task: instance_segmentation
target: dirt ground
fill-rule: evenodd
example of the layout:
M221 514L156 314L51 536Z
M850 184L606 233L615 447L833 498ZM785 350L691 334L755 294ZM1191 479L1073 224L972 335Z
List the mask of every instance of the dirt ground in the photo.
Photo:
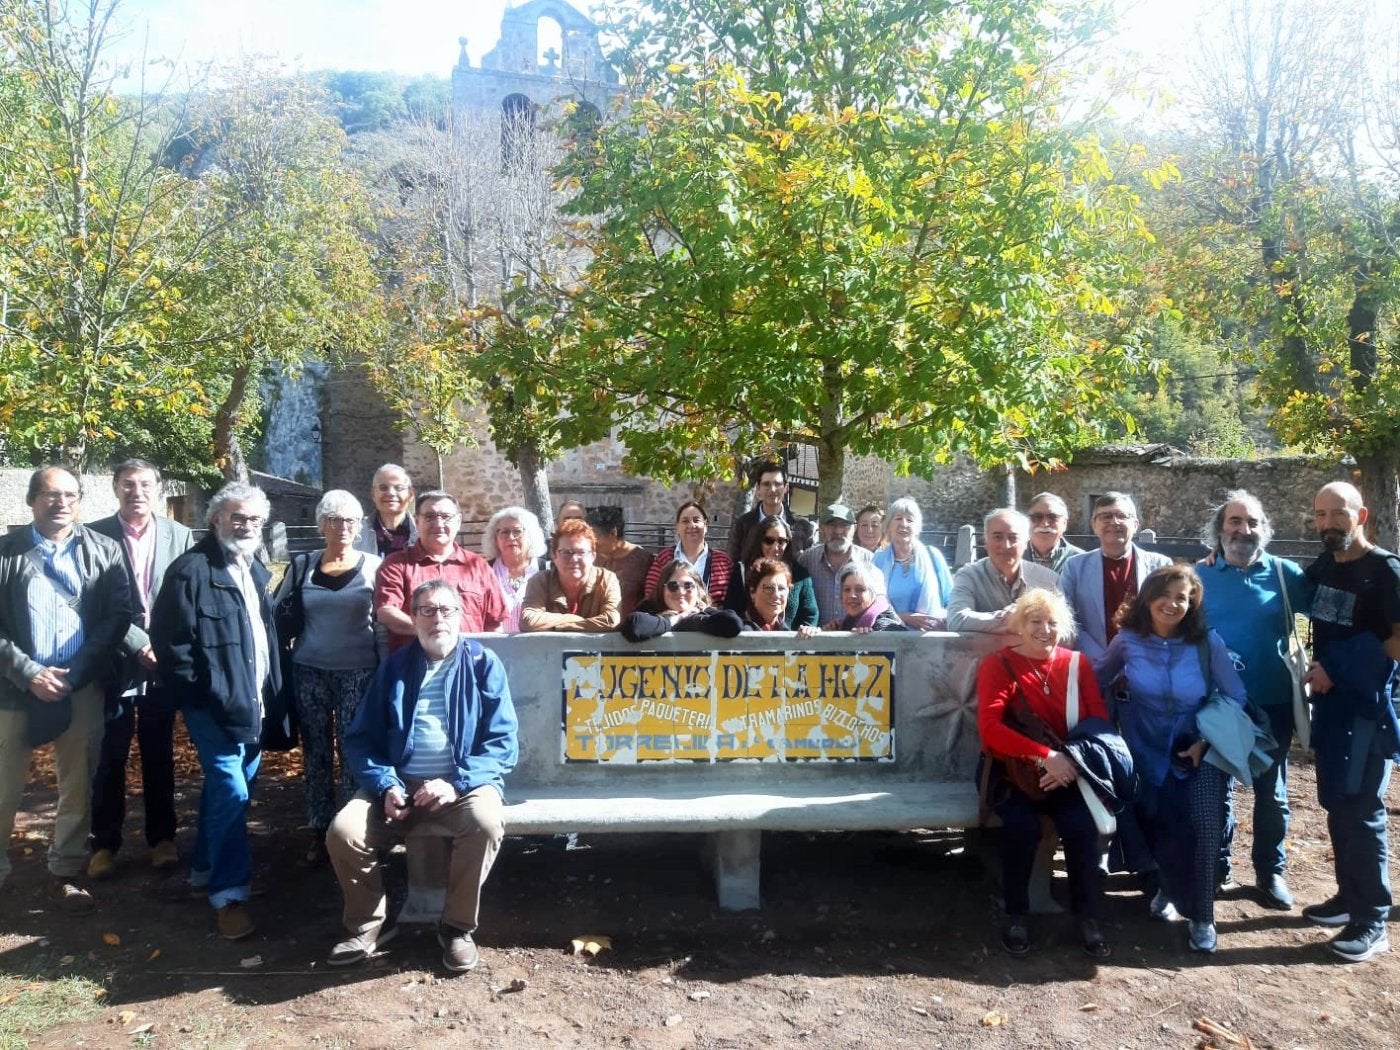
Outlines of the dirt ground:
M323 959L340 934L338 889L330 869L297 866L306 839L295 753L268 761L253 812L256 934L236 944L215 937L208 902L189 898L182 871L164 877L147 868L137 806L118 879L94 885L97 914L76 920L49 905L43 864L53 798L41 755L12 848L15 872L0 899L0 973L41 988L66 974L82 975L107 989L94 1016L67 1020L27 1038L31 1046L296 1047L399 1047L442 1046L696 1048L817 1047L1325 1047L1329 1050L1400 1046L1400 950L1356 967L1337 962L1323 947L1329 933L1255 903L1246 884L1226 894L1217 909L1221 950L1208 959L1187 952L1184 925L1152 923L1145 899L1125 883L1110 881L1104 916L1115 956L1098 964L1079 953L1064 917L1043 917L1034 925L1035 951L1028 959L1012 960L998 948L996 886L959 832L767 835L763 855L763 911L729 914L716 908L695 835L594 836L569 849L565 839L508 839L486 889L480 930L483 964L467 976L446 977L431 928L410 927L380 956L356 968L329 969ZM1289 879L1301 903L1320 901L1333 891L1330 853L1307 759L1295 754ZM179 845L184 856L192 849L197 783L185 754ZM571 954L572 938L610 938L596 959ZM1207 1018L1238 1038L1207 1037L1192 1026ZM1248 875L1248 812L1235 851Z

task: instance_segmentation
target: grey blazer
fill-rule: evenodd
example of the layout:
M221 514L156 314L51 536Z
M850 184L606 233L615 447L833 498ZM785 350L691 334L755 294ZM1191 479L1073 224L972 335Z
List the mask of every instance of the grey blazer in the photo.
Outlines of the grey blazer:
M139 680L142 670L135 656L151 641L140 621L139 589L125 545L121 524L117 514L94 522L89 526L92 530L115 541L121 551L123 564L126 568L132 608L132 616L120 647L124 663L119 685L124 690ZM156 531L156 542L152 570L151 604L159 592L166 570L175 559L194 545L192 531L185 526L168 518L156 516L153 521Z
M1100 659L1107 652L1107 629L1104 605L1102 550L1096 550L1075 556L1066 562L1060 574L1061 589L1075 616L1079 626L1074 646L1091 659ZM1130 544L1134 559L1134 574L1137 588L1152 571L1172 563L1172 559L1166 555L1142 549L1135 544Z
M120 548L108 538L82 525L74 525L81 582L78 610L84 633L83 643L69 664L69 682L75 690L102 679L111 672L112 662L132 617L128 573L124 570ZM44 668L33 658L34 646L28 598L31 579L44 572L30 526L25 526L0 538L0 708L21 709L25 706L30 680Z

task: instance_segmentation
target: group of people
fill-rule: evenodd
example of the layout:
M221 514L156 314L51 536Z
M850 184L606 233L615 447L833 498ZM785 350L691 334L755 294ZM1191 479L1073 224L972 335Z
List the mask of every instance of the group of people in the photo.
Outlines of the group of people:
M1120 811L1113 860L1149 883L1155 917L1187 916L1191 948L1215 950L1214 892L1228 873L1231 777L1253 784L1255 881L1266 904L1293 907L1284 871L1287 754L1293 733L1292 678L1282 659L1293 613L1312 615L1316 650L1309 670L1319 787L1337 857L1338 895L1303 911L1313 922L1341 927L1333 951L1355 961L1385 950L1389 900L1383 795L1397 744L1389 681L1400 653L1400 560L1365 540L1366 511L1351 485L1329 485L1316 496L1316 520L1326 551L1307 572L1268 554L1268 516L1249 493L1231 493L1207 529L1208 558L1195 569L1137 547L1133 501L1115 492L1095 500L1091 524L1101 546L1088 554L1064 542L1069 511L1054 494L1035 496L1028 515L1000 508L984 519L985 557L951 574L939 551L920 542L921 514L910 498L855 513L836 502L820 515L820 542L801 552L781 465L760 468L754 508L734 523L727 552L708 544L708 515L692 501L678 508L675 545L652 555L626 539L620 513L565 504L551 537L525 507L506 507L489 518L478 555L461 544L462 509L448 491L417 492L403 468L387 464L373 476L369 514L347 490L327 491L315 510L324 549L292 559L275 594L259 554L270 505L259 488L232 482L210 498L204 539L159 514L161 475L154 463L133 458L114 469L115 516L83 526L80 479L60 466L34 471L27 498L33 521L0 542L0 836L10 834L33 747L52 741L60 796L48 866L59 906L78 914L94 907L86 882L119 872L130 741L140 740L148 861L156 870L178 866L172 749L175 710L181 711L203 775L189 881L212 905L218 934L236 940L254 932L246 809L257 778L265 727L289 676L299 716L310 836L303 862L331 864L343 891L346 936L331 949L330 964L349 965L373 953L396 932L386 912L378 852L390 839L419 831L452 839L447 907L438 930L446 968L460 972L475 967L479 893L502 841L502 780L517 760L516 719L502 662L466 633L617 630L634 642L684 630L730 639L745 631L957 630L1002 633L1008 644L982 664L978 685L989 800L1004 824L1005 949L1023 955L1032 945L1027 888L1044 815L1064 840L1072 906L1083 948L1099 958L1110 951L1096 917L1104 843L1087 780ZM1207 729L1250 705L1262 722L1263 754L1236 754Z
M1319 800L1327 815L1338 892L1301 910L1311 923L1339 929L1329 948L1343 960L1358 963L1388 950L1389 883L1385 793L1400 741L1391 690L1400 652L1400 559L1366 538L1367 510L1353 485L1333 482L1316 493L1312 514L1324 551L1306 570L1267 552L1273 529L1259 500L1246 491L1232 491L1211 515L1202 537L1209 554L1195 565L1179 563L1135 545L1138 516L1131 497L1112 491L1093 500L1091 525L1101 547L1060 558L1067 507L1051 493L1033 498L1030 516L1000 508L985 519L986 558L958 571L948 621L953 629L1002 633L1008 644L981 663L978 686L984 800L1001 817L1004 906L1002 945L1009 954L1025 955L1032 946L1028 887L1045 817L1063 843L1075 932L1085 952L1100 959L1111 953L1096 915L1103 873L1115 869L1140 876L1155 920L1186 919L1188 948L1210 954L1218 945L1214 910L1217 891L1232 884L1233 782L1253 789L1252 865L1257 899L1270 909L1291 910L1295 903L1284 873L1288 823L1287 758L1294 735L1307 734L1315 753ZM1312 658L1295 659L1297 615L1311 618Z

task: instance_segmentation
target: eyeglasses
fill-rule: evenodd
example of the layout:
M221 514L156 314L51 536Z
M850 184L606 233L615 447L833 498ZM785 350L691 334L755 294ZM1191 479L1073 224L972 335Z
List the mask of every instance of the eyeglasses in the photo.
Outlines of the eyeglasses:
M786 596L790 591L789 586L785 583L764 583L757 587L757 591L770 595L782 595Z
M780 536L764 536L762 540L763 545L780 545L785 546L789 544L788 538Z
M460 607L449 605L423 605L415 608L415 614L431 619L450 618L460 613Z
M1118 511L1116 512L1103 512L1095 513L1093 517L1094 521L1104 523L1124 524L1136 520L1134 516L1125 512Z
M1048 523L1052 524L1062 520L1063 516L1057 513L1051 512L1037 512L1028 515L1030 521L1035 524Z
M261 527L266 519L262 516L258 515L247 515L239 513L232 513L229 517L230 522L235 526L242 527Z
M586 548L581 549L575 548L561 548L556 551L556 557L561 559L576 560L586 560L594 555L594 551Z
M442 523L450 522L459 517L458 512L425 512L418 515L422 520L429 523L444 522Z
M359 522L359 518L339 516L332 516L328 515L322 520L334 528L347 528L356 526Z
M524 530L520 528L505 528L503 527L496 530L497 536L509 539L516 539L523 538L525 534Z
M81 493L74 491L66 491L49 490L38 493L38 499L50 503L78 503L81 499Z
M668 592L674 594L683 592L688 594L696 591L696 584L691 581L686 581L668 580L665 585Z

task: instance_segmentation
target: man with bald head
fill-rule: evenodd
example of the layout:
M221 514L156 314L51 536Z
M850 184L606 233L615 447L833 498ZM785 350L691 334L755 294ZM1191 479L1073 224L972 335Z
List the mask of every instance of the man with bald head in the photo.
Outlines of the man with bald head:
M33 522L0 538L0 847L8 843L26 781L32 747L52 741L58 789L53 835L47 858L55 900L63 910L77 914L92 911L93 899L76 880L86 863L91 810L91 782L97 767L103 730L104 689L116 666L118 649L132 620L130 591L121 549L115 542L77 523L83 490L77 477L67 469L52 465L31 474L27 497ZM6 849L0 848L0 887L11 870Z
M1059 577L1052 569L1026 561L1023 557L1030 525L1026 516L1011 508L998 508L984 518L984 545L986 557L962 567L955 575L948 610L948 630L1010 633L1007 620L1016 601L1025 590L1038 587L1055 591L1059 590Z
M1313 690L1313 738L1319 800L1327 813L1338 891L1330 900L1304 908L1303 916L1318 925L1342 928L1330 944L1332 952L1348 962L1361 962L1390 949L1386 925L1392 903L1388 864L1386 792L1393 762L1400 757L1400 732L1393 701L1394 678L1400 662L1400 558L1372 544L1364 530L1369 514L1356 487L1342 481L1323 486L1314 499L1314 522L1325 550L1306 571L1316 588L1312 608L1314 660L1306 677Z

